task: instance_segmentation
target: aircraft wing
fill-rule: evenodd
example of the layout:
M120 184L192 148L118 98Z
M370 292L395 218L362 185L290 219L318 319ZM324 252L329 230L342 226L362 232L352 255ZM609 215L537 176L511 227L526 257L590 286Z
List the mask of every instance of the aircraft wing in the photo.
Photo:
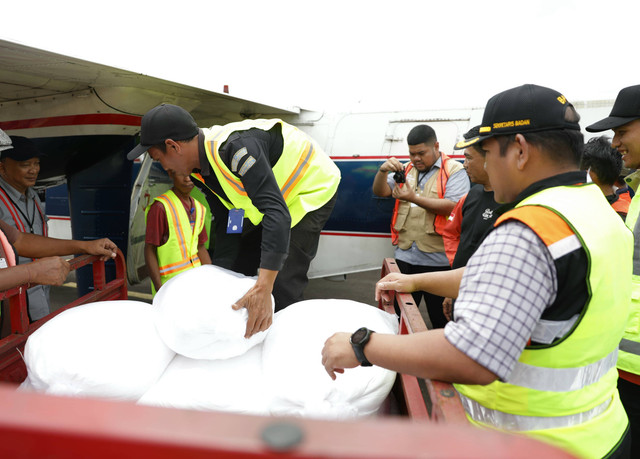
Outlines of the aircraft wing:
M0 103L4 104L0 116L0 122L15 121L20 114L28 115L31 119L51 113L52 106L60 106L60 101L66 101L69 95L75 94L77 98L98 98L94 105L95 113L117 113L141 116L149 109L163 102L178 104L189 110L200 125L205 126L236 121L246 118L277 117L298 113L296 109L287 109L268 105L149 76L87 61L7 41L0 39ZM18 109L17 104L28 105L32 110ZM34 108L38 101L42 102L39 109ZM65 111L69 112L69 104L65 102ZM57 96L59 104L52 103Z

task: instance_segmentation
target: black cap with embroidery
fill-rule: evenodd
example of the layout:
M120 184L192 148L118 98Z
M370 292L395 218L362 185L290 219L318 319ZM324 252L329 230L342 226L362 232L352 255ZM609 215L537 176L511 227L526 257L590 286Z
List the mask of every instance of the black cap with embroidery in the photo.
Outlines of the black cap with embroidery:
M179 140L186 140L192 138L198 134L198 127L195 121L188 111L178 106L169 104L161 104L147 112L143 117L141 123L140 144L130 151L127 155L128 160L133 160L145 152L154 145L164 143L166 139Z
M14 148L0 152L0 158L10 158L16 161L26 161L33 158L39 158L45 156L38 148L33 141L25 137L19 136L10 136L12 147Z
M500 93L489 99L484 112L478 135L457 143L453 149L459 150L494 136L560 129L580 130L579 122L566 121L565 116L566 109L571 105L562 94L552 89L531 84L526 84Z
M609 116L585 128L589 132L599 132L619 127L632 121L640 118L640 85L636 85L624 88L619 93Z

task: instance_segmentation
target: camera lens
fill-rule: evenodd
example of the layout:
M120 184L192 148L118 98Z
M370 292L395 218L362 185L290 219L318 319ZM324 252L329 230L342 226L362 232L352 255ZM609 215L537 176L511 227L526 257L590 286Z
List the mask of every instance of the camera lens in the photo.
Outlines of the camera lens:
M394 181L397 183L405 183L406 180L404 171L396 171L393 176Z

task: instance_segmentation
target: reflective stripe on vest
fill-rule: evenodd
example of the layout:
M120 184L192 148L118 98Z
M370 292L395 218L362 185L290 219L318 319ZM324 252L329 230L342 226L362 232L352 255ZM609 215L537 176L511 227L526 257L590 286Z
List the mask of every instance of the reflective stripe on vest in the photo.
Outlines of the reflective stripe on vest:
M291 227L295 226L306 214L318 209L327 203L337 191L340 179L340 171L330 158L305 134L297 128L278 119L269 120L251 120L203 129L205 136L205 152L214 173L228 199L217 196L227 209L240 208L245 209L245 216L256 226L262 221L263 215L253 204L247 193L241 180L232 173L220 157L219 147L235 132L256 128L267 131L280 123L283 139L283 151L276 164L272 166L272 171L291 216ZM200 174L193 175L206 186L206 182Z
M194 206L196 210L195 222L192 229L187 213L182 203L171 189L155 199L164 205L169 231L169 237L166 243L156 248L162 285L169 279L182 272L193 267L200 266L201 262L198 256L198 237L204 227L205 210L202 204L194 199Z
M455 384L463 399L471 423L512 431L521 431L533 437L564 448L581 457L603 457L617 445L627 428L628 420L617 393L617 372L615 368L617 348L624 326L623 318L627 309L630 286L624 279L630 277L631 267L629 256L633 239L596 185L550 187L525 199L498 219L496 226L512 219L521 221L534 231L543 242L555 260L583 247L588 258L587 283L589 296L580 314L565 320L539 320L533 335L556 336L549 344L537 344L526 347L505 382L496 381L485 386Z
M577 313L576 315L567 320L563 321L554 321L543 319L540 320L534 329L531 336L531 341L538 343L550 344L558 338L565 336L573 327L580 317Z
M565 392L577 390L590 385L598 381L606 375L611 369L615 368L618 354L618 349L616 349L603 358L586 366L573 368L547 368L530 365L522 362L517 362L511 374L509 376L508 383L540 391Z
M640 342L633 341L628 339L622 339L620 343L620 350L629 353L637 355L640 355Z
M587 422L603 413L610 405L612 398L606 400L590 410L580 413L570 415L549 417L547 416L529 416L517 415L489 409L483 406L477 402L461 394L461 399L464 409L474 420L483 424L509 431L517 431L524 432L534 430L552 429L575 426Z

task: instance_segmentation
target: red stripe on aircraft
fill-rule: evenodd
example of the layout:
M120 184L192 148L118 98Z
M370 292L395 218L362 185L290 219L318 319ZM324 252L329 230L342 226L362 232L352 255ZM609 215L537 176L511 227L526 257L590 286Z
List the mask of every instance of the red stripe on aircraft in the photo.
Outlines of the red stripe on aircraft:
M356 161L360 160L371 161L386 161L391 156L329 156L334 161L344 161L351 160ZM453 159L460 160L464 160L464 154L449 154L448 156ZM395 156L397 159L403 161L411 159L409 156Z
M141 116L121 114L94 114L72 115L51 117L0 122L0 129L7 130L12 130L60 126L89 125L113 125L140 126L141 122Z
M390 157L386 156L330 156L331 159L335 161L338 160L371 160L384 161ZM410 156L396 156L397 159L408 160Z
M369 233L365 233L333 232L328 232L322 231L320 235L331 236L336 236L359 237L364 237L385 238L391 238L391 234Z

